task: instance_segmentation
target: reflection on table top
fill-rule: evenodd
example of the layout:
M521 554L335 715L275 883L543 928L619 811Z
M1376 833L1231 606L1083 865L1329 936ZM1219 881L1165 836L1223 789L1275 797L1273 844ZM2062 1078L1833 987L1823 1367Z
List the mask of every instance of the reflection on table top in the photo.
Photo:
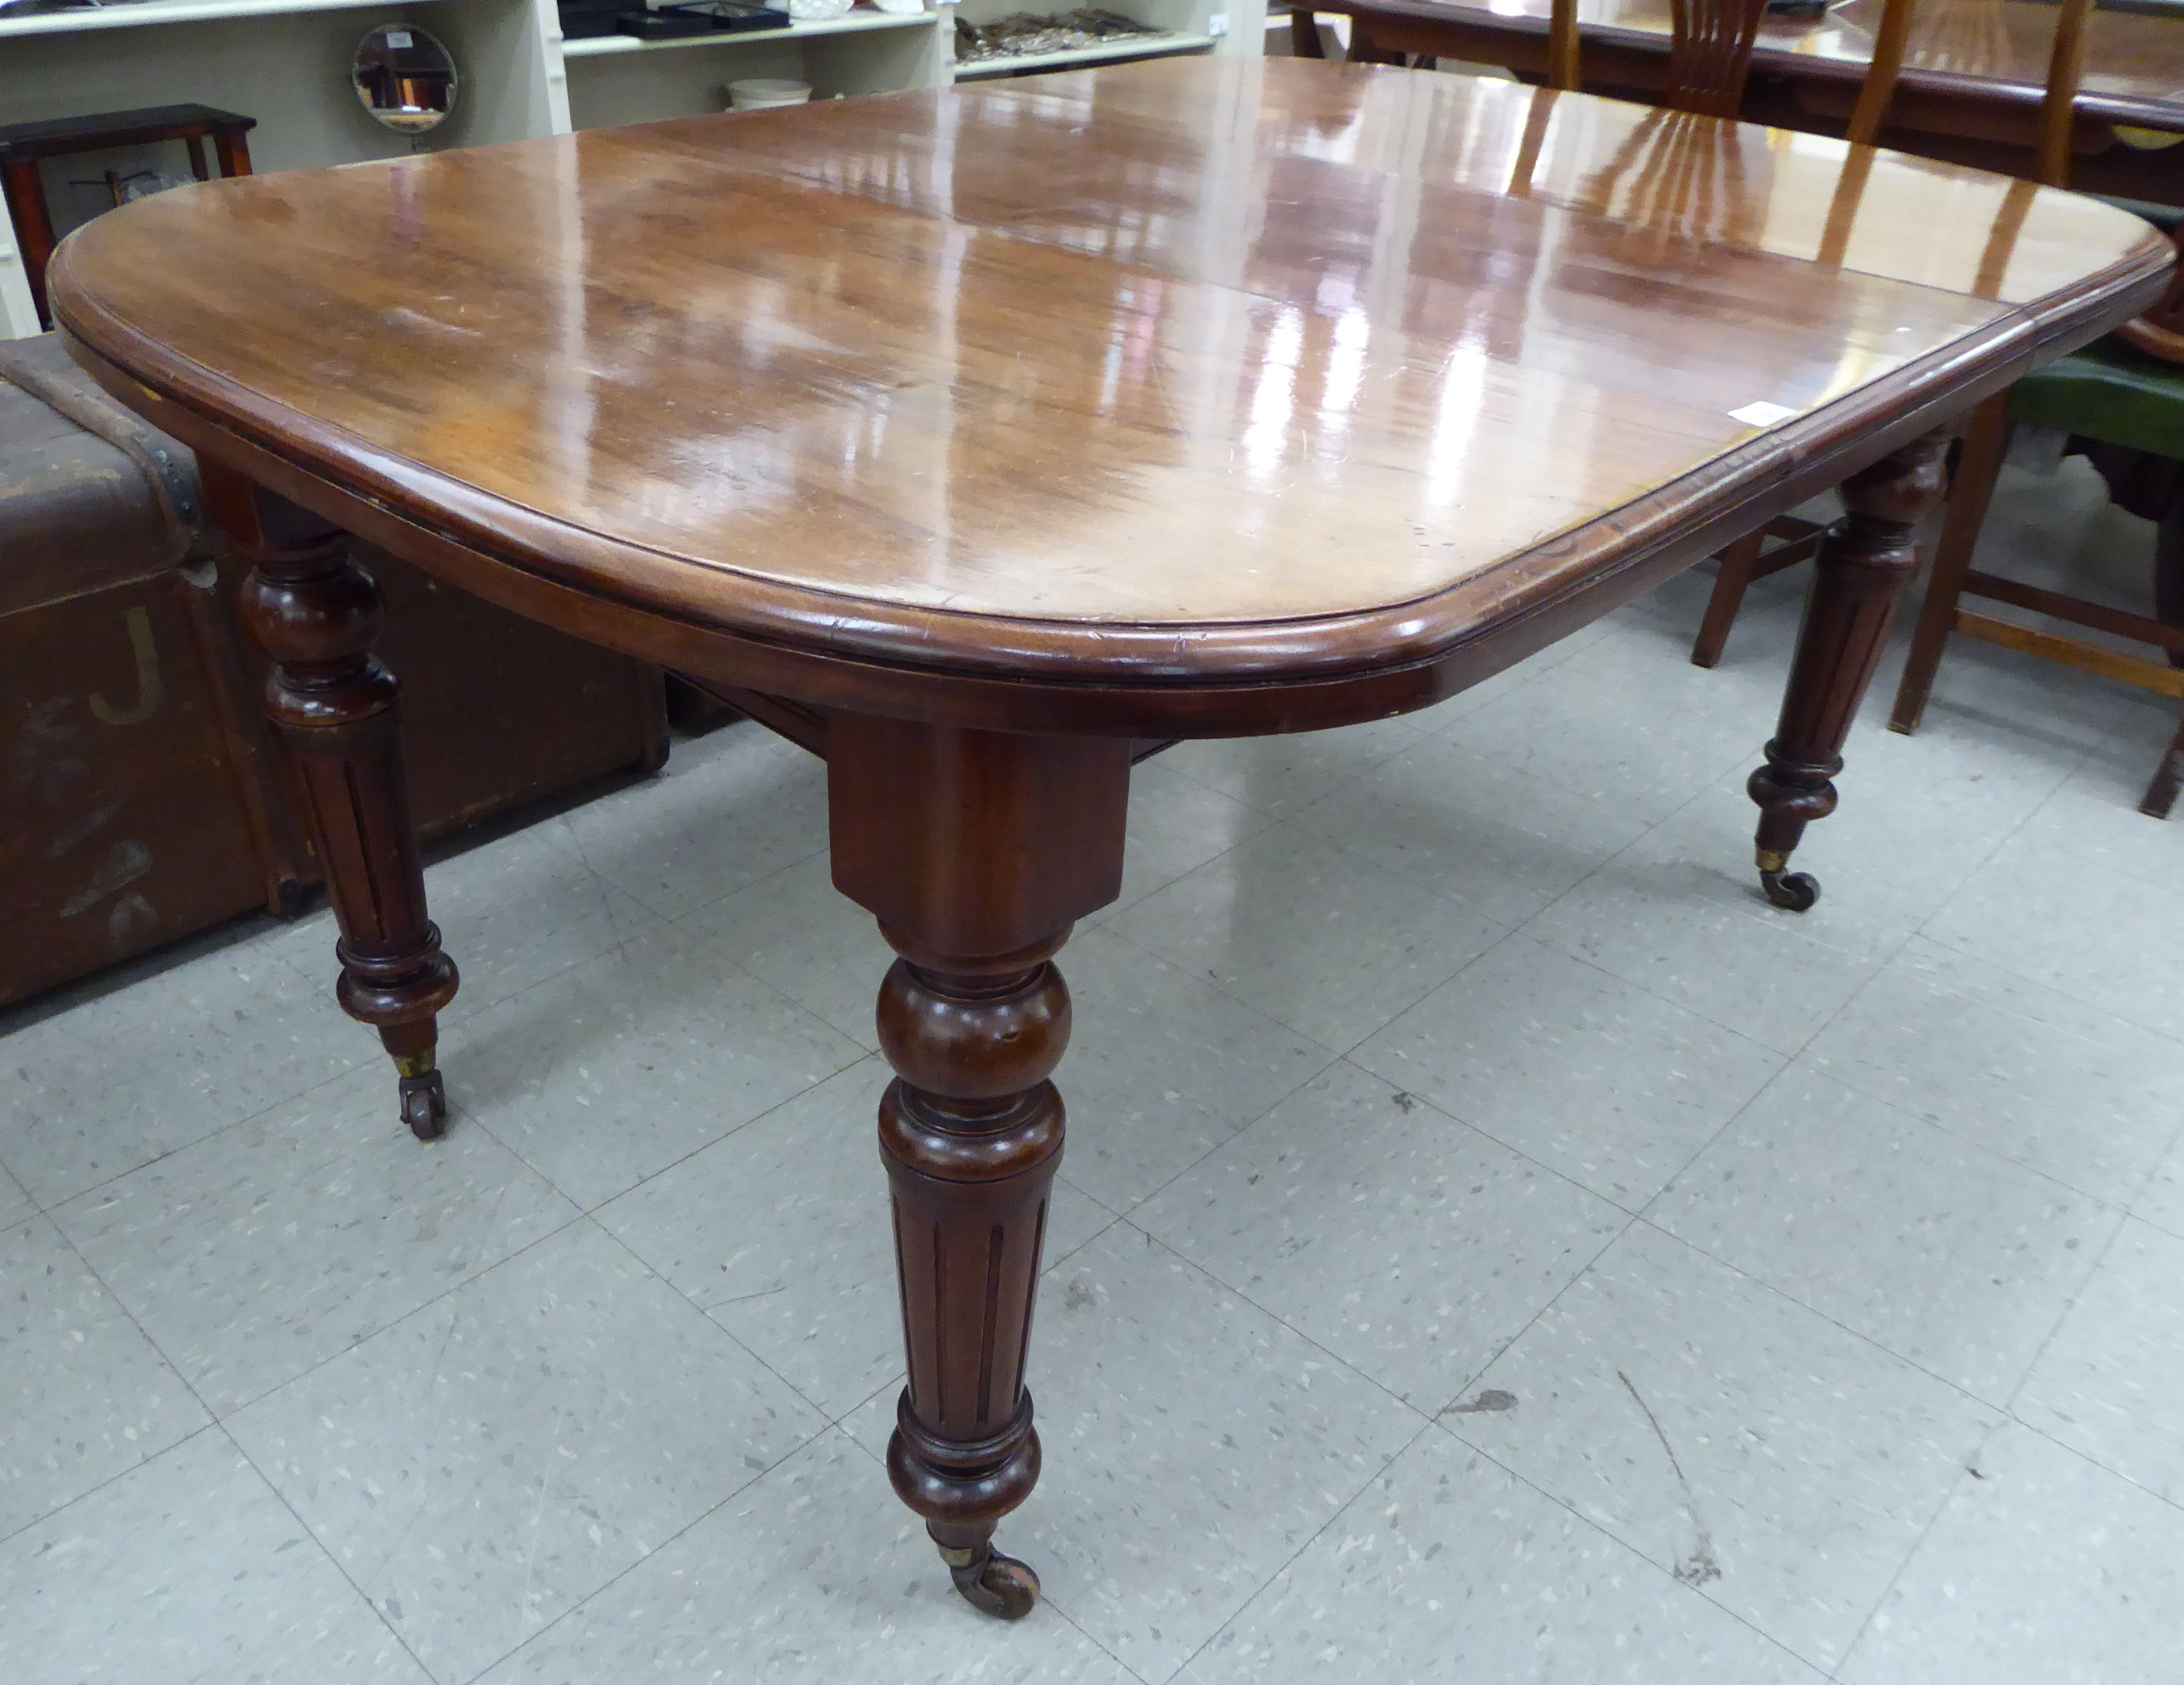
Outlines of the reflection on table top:
M1780 473L1799 419L1845 396L1953 392L1965 370L2164 266L2164 243L2134 219L2089 201L1929 163L1796 136L1472 80L1297 62L1206 58L658 125L187 188L101 218L72 239L56 270L62 320L141 378L353 485L564 578L765 636L950 665L1014 660L1031 622L1071 663L1134 681L1256 659L1220 626L1273 620L1349 629L1284 637L1291 664L1357 659L1359 615L1387 649L1433 643L1646 540L1706 489Z
M2059 8L2043 0L1916 0L1903 63L1907 73L1968 78L2036 92L2044 87ZM2089 19L2082 94L2178 107L2174 114L2184 127L2184 6L2173 14L2097 9ZM1856 75L1869 63L1883 9L1882 0L1847 0L1817 19L1769 15L1760 25L1756 52L1761 64L1788 58L1840 66ZM1669 38L1674 31L1669 0L1576 0L1580 27ZM1552 0L1395 0L1401 10L1476 14L1482 21L1546 30ZM1344 9L1347 0L1327 0L1334 9ZM1375 0L1358 0L1360 9L1369 9Z

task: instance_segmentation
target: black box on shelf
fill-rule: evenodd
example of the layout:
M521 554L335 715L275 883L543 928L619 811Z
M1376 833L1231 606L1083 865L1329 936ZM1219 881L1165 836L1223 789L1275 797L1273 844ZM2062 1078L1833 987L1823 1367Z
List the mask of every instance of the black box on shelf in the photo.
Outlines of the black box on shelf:
M627 5L627 0L560 0L559 11L560 25L564 40L579 40L608 36L619 32L619 16Z
M669 38L711 33L786 28L793 20L786 11L741 0L689 0L688 3L667 4L646 12L623 12L620 26L624 31L644 38Z

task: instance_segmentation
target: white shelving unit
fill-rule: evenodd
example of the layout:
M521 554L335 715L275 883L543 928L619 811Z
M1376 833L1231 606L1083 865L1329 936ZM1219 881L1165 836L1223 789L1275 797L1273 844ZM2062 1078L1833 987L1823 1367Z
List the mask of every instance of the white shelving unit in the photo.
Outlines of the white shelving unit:
M727 81L753 76L777 76L809 82L816 99L942 86L947 81L948 15L937 11L900 15L860 8L838 19L794 23L786 28L651 41L616 35L562 42L560 50L567 77L570 121L574 129L600 127L722 109Z
M554 0L136 0L91 9L0 19L0 123L198 102L256 117L249 144L259 171L320 166L721 110L725 83L745 76L788 76L811 83L816 98L947 86L956 76L954 5L905 16L861 8L838 19L774 30L652 42L618 36L564 42ZM457 110L447 124L414 142L374 124L351 94L347 73L357 42L370 26L411 20L446 43L462 77ZM1259 53L1264 0L1101 0L1164 33L1161 37L960 67L965 79L984 79L1100 62L1199 52ZM179 167L174 151L86 155L48 162L44 173L57 226L64 230L101 209L103 194L73 184L108 170ZM0 337L36 332L39 325L12 234L0 220ZM982 23L1015 11L1068 12L1077 0L963 0L966 16Z
M136 3L111 4L81 11L0 18L0 40L19 36L78 33L90 31L276 15L304 10L381 9L382 0L326 0L316 6L299 6L295 0L136 0Z

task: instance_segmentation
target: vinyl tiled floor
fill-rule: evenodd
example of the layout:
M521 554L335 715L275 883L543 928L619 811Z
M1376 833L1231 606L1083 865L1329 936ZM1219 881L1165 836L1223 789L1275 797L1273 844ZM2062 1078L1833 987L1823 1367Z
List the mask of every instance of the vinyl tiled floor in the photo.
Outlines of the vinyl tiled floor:
M2146 699L2001 652L1953 648L1925 729L1908 740L1880 730L1894 658L1850 747L1843 806L1801 854L1827 893L1802 919L1757 898L1741 782L1770 724L1802 580L1760 587L1715 673L1686 665L1705 576L1691 576L1439 711L1314 738L1188 745L1139 770L1125 893L1064 951L1080 1026L1061 1074L1072 1120L1033 1360L1047 1471L1002 1540L1039 1565L1049 1598L1017 1628L962 1606L879 1465L900 1376L898 1312L870 1119L883 1081L869 1015L884 949L827 883L819 769L750 727L679 746L668 771L436 864L429 887L466 984L445 1032L454 1126L430 1148L398 1131L385 1063L331 1001L328 920L232 931L0 1029L0 1680L534 1685L728 1682L1808 1682L1866 1685L2176 1681L2184 1554L2184 829L2131 811L2173 715ZM2148 537L2075 471L2008 483L1992 529L2018 572L2142 581Z

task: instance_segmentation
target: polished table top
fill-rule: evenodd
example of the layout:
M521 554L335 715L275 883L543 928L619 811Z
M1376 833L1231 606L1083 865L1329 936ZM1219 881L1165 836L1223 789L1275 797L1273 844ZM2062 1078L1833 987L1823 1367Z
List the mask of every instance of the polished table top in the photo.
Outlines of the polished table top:
M2044 86L2060 8L2044 0L1916 0L1903 65L1914 82L1925 75L1965 79L2018 90L2034 98ZM2125 107L2141 121L2158 125L2165 116L2184 126L2184 6L2170 14L2096 9L2088 19L2086 64L2079 92L2089 107ZM1766 15L1758 32L1754 62L1763 69L1831 64L1860 77L1869 61L1883 10L1882 0L1846 0L1818 18ZM1552 0L1329 0L1324 10L1378 9L1465 14L1485 26L1546 33ZM1576 0L1581 29L1669 40L1674 27L1669 0Z
M1781 133L1503 84L1367 67L1211 58L649 126L182 188L97 220L70 240L53 272L61 323L170 403L518 570L770 646L921 669L1145 686L1289 679L1429 659L1529 605L1569 591L1878 420L2022 368L2041 340L2083 340L2138 306L2168 259L2165 244L2138 220L2093 202L1953 168Z

